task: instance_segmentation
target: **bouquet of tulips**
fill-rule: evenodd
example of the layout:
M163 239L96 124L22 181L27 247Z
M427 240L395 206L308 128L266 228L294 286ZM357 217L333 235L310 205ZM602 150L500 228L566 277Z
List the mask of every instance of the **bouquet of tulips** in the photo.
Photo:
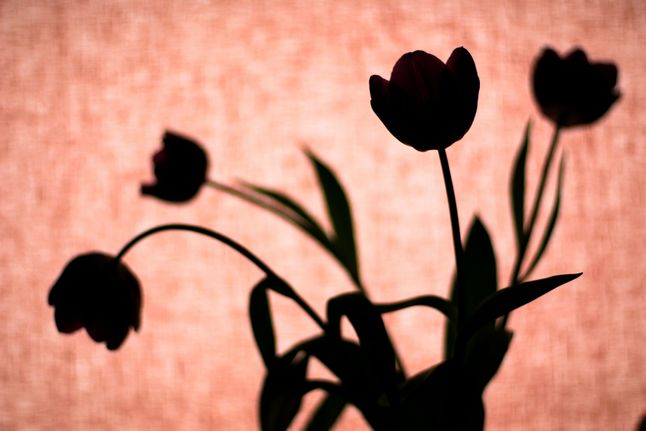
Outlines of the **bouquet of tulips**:
M513 335L507 327L509 313L581 275L577 273L528 280L546 250L558 218L564 169L564 156L560 161L551 211L540 235L536 223L547 180L556 157L560 132L597 121L618 100L617 69L613 64L589 62L584 52L578 48L561 58L553 49L545 49L536 62L532 78L534 95L542 113L555 127L531 207L526 212L525 169L531 135L529 122L512 170L510 193L516 244L515 262L507 287L499 288L495 253L485 225L475 217L463 244L446 149L464 136L473 124L477 108L480 83L473 57L464 47L455 49L446 63L424 51L408 52L395 63L390 80L374 75L369 80L372 110L396 139L420 152L438 151L445 184L451 223L456 269L449 298L430 295L408 298L392 303L373 303L360 275L350 203L333 170L310 151L305 152L317 175L332 230L328 231L296 200L282 192L245 182L228 185L207 179L208 157L196 140L166 131L162 149L153 156L155 182L141 186L142 194L177 203L191 200L207 185L284 218L330 253L351 279L357 290L328 299L325 317L317 314L291 285L245 247L224 234L200 226L179 224L157 226L136 236L115 255L93 252L76 256L67 265L49 292L48 303L53 306L57 330L68 334L84 327L94 341L104 343L111 351L119 348L131 329L139 330L142 292L137 278L124 262L125 255L139 241L163 230L189 231L210 237L240 253L265 274L251 290L248 304L251 328L266 370L259 403L261 429L268 431L287 430L299 410L303 396L314 389L327 393L308 421L307 430L330 429L348 403L355 406L374 430L403 430L432 429L481 430L485 422L483 392L502 364ZM412 376L406 373L381 316L412 307L426 307L446 317L445 359ZM270 291L294 301L318 325L319 331L288 350L278 353L268 295ZM334 381L307 377L309 359L316 358L338 378ZM345 316L356 331L357 342L343 335L340 321ZM533 236L540 239L530 256L528 245Z

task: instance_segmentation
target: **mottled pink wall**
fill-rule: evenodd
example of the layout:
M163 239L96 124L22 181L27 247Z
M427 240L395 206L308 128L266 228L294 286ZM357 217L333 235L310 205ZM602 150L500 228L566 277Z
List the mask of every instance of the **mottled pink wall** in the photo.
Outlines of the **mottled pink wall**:
M389 300L422 293L447 294L453 261L443 185L436 153L420 154L394 141L370 110L367 79L372 74L386 75L403 52L421 48L446 59L455 46L465 45L475 57L483 86L475 124L463 141L448 149L464 229L475 212L481 215L494 237L502 282L508 279L514 251L507 191L512 159L528 117L536 121L529 173L536 178L551 129L538 115L529 91L528 76L534 56L548 43L562 51L581 44L593 58L614 60L619 66L622 101L594 128L564 133L563 144L568 160L561 219L548 255L535 276L583 270L584 277L515 314L510 324L517 334L502 370L486 394L489 430L624 430L633 428L646 406L645 294L646 134L646 56L646 5L641 1L401 1L312 2L96 1L18 1L0 2L0 125L1 261L0 282L0 429L248 430L257 428L256 402L263 371L246 318L247 294L260 274L239 257L209 241L189 234L164 234L144 242L126 258L144 286L143 328L116 353L109 353L80 333L66 338L56 333L46 293L68 258L94 248L114 252L133 235L156 224L174 221L198 223L227 232L252 249L302 292L320 313L331 295L352 289L349 281L329 257L281 221L208 189L189 206L171 206L138 196L139 182L150 177L149 159L166 127L192 135L205 144L212 158L211 176L221 180L243 178L285 190L301 198L321 217L324 213L314 178L299 148L305 144L334 166L349 190L354 207L364 277L374 299ZM408 368L417 371L441 358L442 319L419 309L387 319ZM292 305L275 300L281 349L316 330ZM363 428L358 412L346 412L338 429Z

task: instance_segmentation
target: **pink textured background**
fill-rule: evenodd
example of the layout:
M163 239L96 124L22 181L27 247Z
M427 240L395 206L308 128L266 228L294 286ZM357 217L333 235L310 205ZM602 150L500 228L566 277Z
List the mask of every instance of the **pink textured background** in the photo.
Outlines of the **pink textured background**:
M220 180L242 178L285 190L302 199L320 217L324 213L313 175L299 148L306 144L333 166L350 191L357 226L363 274L373 298L386 301L423 293L447 294L453 262L447 211L437 155L418 153L394 141L370 110L367 77L375 73L387 76L400 54L420 48L446 59L455 46L465 45L475 57L482 83L479 111L470 133L449 150L463 230L477 211L494 237L501 283L508 279L513 256L513 238L507 190L512 160L528 117L534 118L535 132L529 167L532 191L551 128L538 116L529 91L528 78L534 56L548 43L562 51L581 44L593 58L614 60L620 67L621 102L596 127L564 133L562 142L568 159L561 219L547 256L534 275L584 271L584 277L514 314L510 324L517 334L503 368L486 393L488 430L631 430L646 410L645 286L646 88L646 4L640 0L511 1L295 2L115 1L19 1L0 2L1 237L0 262L0 429L245 430L258 428L256 406L262 375L262 363L254 347L246 315L248 291L260 274L238 256L206 239L189 234L168 233L147 240L126 257L144 287L143 328L115 354L94 345L84 333L62 338L55 330L46 292L70 257L93 248L115 253L132 235L156 224L175 221L198 223L232 234L287 278L320 313L329 296L352 289L349 280L326 254L278 219L208 189L192 204L181 208L138 196L139 181L151 178L149 159L166 127L192 135L207 146L212 160L211 176ZM418 309L387 319L409 371L419 370L441 359L442 318ZM281 349L316 330L292 305L275 300ZM337 429L365 428L358 412L348 409ZM319 395L309 395L306 404L312 405Z

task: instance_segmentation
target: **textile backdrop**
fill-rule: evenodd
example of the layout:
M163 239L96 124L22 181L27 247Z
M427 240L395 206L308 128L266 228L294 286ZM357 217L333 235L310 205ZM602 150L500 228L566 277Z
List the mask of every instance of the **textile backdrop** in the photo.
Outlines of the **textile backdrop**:
M646 4L640 0L503 1L252 1L57 1L6 0L0 3L1 174L0 327L0 429L131 430L257 430L257 401L264 370L247 320L248 293L261 274L239 256L210 240L190 233L164 233L142 242L125 257L144 289L143 326L114 354L95 344L84 334L58 335L46 299L49 288L71 256L93 249L114 253L137 232L164 222L197 223L229 234L251 249L296 287L320 314L328 297L353 289L349 280L329 256L281 220L209 188L186 206L171 205L139 195L139 183L152 178L150 157L158 148L163 130L170 129L192 136L209 149L211 178L226 182L239 178L290 192L322 219L326 214L311 169L301 150L306 145L336 170L352 200L363 276L373 298L381 302L429 292L447 296L453 265L449 219L437 153L419 153L395 141L369 108L368 76L387 76L402 53L421 48L445 60L457 45L470 49L482 80L479 107L474 125L464 139L448 149L464 235L474 214L480 215L494 238L500 283L508 281L514 249L508 187L512 161L528 119L533 119L533 140L528 163L529 191L533 193L551 130L533 104L528 79L534 59L547 43L561 52L582 45L592 58L617 62L622 100L594 127L564 132L561 143L567 164L560 221L547 254L534 276L583 271L581 278L513 314L510 323L516 335L501 371L486 392L488 430L632 430L646 409L645 280L646 140L646 55ZM441 359L442 318L429 310L414 310L387 317L387 324L409 371L422 370ZM292 304L273 298L280 350L317 330ZM358 411L347 409L337 428L365 429ZM306 409L313 407L321 394L307 395ZM306 417L301 415L293 429L299 429Z

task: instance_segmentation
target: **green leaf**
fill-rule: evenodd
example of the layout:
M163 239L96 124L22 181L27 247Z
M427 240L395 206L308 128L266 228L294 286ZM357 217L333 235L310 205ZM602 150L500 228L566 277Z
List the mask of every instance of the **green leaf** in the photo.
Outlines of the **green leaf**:
M307 155L314 165L320 185L325 197L329 216L331 220L334 231L332 235L328 235L323 229L318 221L312 216L299 204L291 198L280 192L246 182L242 182L236 187L227 185L212 181L208 183L217 189L268 211L282 218L298 228L311 237L333 256L348 273L353 281L359 289L363 290L359 276L358 263L350 207L343 188L332 171L311 153L307 151Z
M265 278L258 283L251 291L249 303L249 315L254 337L264 363L268 369L274 361L276 356L275 335L267 291L272 282L272 278Z
M469 318L482 301L497 290L497 270L495 252L489 235L484 225L476 216L471 225L464 250L464 273L462 291L458 290L457 281L455 276L451 292L451 303L458 311L458 319L463 322ZM455 339L457 332L457 326L455 321L448 321L445 338L445 359L450 358L453 354L455 346ZM459 309L460 305L463 309Z
M513 334L505 329L497 329L493 326L487 325L476 332L469 342L463 367L466 378L470 383L481 392L485 389L487 385L493 378L499 369L508 349Z
M333 171L321 161L310 151L306 149L306 154L313 164L317 174L320 187L324 194L328 213L333 227L334 233L332 237L332 241L339 259L347 269L353 280L360 286L357 254L356 249L352 216L349 202L342 186Z
M558 218L560 208L561 196L564 172L565 158L563 157L560 161L557 185L554 204L539 247L533 260L522 278L524 279L528 277L535 268L543 255L552 236L552 234Z
M518 249L522 249L526 246L525 242L526 240L524 230L524 215L525 193L525 170L527 154L530 141L531 121L528 121L526 127L523 141L516 157L514 165L511 188L511 197L514 220L515 231Z
M306 375L309 356L305 355L286 355L276 361L268 368L260 398L260 414L261 430L266 431L286 431L300 409L302 398L306 391Z
M328 393L318 406L310 419L304 431L329 431L334 425L343 411L347 403L345 399L341 394L335 393Z
M395 354L380 313L374 305L360 291L337 296L328 301L327 310L329 333L332 337L341 339L341 318L345 315L354 328L365 360L364 367L373 372L374 377L389 397L395 396L397 375L396 369Z
M270 200L275 206L279 207L286 212L291 212L291 216L295 218L299 218L298 226L311 236L316 240L322 243L329 243L329 239L320 225L302 206L286 195L280 192L274 190L251 184L243 181L242 186L251 190L256 193L261 195Z
M308 233L308 225L306 221L280 203L270 200L251 189L238 188L243 186L235 187L213 182L211 182L212 185L219 190L245 201L256 206L264 209L284 219Z
M451 302L459 304L461 301L458 295L463 295L465 309L459 311L467 319L484 299L497 290L497 272L495 252L489 235L484 225L478 217L475 217L473 221L468 235L464 252L464 260L465 268L463 292L455 291Z
M457 312L456 311L454 305L445 299L434 295L424 295L397 302L385 304L375 304L375 306L381 314L399 311L403 309L415 306L424 306L432 308L440 312L444 315L451 321L455 321Z
M470 319L466 322L463 336L467 338L480 328L490 323L494 322L497 318L502 316L533 301L554 289L579 277L582 273L555 276L523 283L502 289L491 295L479 306Z

